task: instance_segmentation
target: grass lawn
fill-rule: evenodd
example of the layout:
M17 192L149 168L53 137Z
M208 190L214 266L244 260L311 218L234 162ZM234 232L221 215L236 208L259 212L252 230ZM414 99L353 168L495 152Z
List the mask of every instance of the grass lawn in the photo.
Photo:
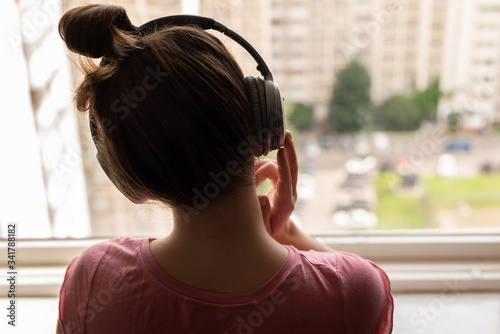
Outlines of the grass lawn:
M421 199L419 198L401 197L394 194L391 188L394 184L394 176L389 174L381 173L375 181L375 185L377 196L377 206L375 210L379 222L376 229L418 229L430 227L421 208Z
M420 183L424 188L423 194L418 197L406 197L395 194L390 188L395 182L387 182L388 179L394 180L393 175L380 174L375 182L378 199L378 205L375 211L379 219L378 229L392 229L399 228L412 229L442 227L471 227L498 226L498 214L500 214L500 174L482 174L472 178L446 178L438 176L420 179Z

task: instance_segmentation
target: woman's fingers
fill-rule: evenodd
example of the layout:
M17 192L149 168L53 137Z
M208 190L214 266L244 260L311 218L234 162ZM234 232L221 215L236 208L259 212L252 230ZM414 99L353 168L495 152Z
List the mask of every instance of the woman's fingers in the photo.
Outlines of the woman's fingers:
M293 196L292 181L289 165L287 159L285 149L280 149L277 156L278 162L278 172L279 176L276 185L274 195L272 201L273 204L271 218L279 225L281 225L282 221L286 220L292 212L295 204L295 200Z
M268 160L263 163L256 164L254 168L255 172L255 185L257 186L261 183L267 179L270 179L271 183L275 184L276 183L279 176L278 173L278 165L276 161L272 160Z
M286 133L284 145L290 171L293 194L295 201L297 198L297 192L298 168L298 161L297 156L293 142L291 132L287 129Z
M278 166L278 180L277 184L276 189L280 194L280 196L292 196L292 179L286 153L284 149L280 149L277 154Z
M262 166L270 162L274 162L274 160L270 159L258 159L260 160L256 160L254 164L254 170L256 170Z
M277 160L262 159L255 162L254 168L255 174L255 185L257 186L267 179L271 181L271 185L267 191L266 195L259 195L259 200L266 228L271 235L280 232L286 224L290 216L294 209L297 196L296 188L298 175L298 165L297 158L290 131L287 131L285 139L284 147L279 150L277 154Z

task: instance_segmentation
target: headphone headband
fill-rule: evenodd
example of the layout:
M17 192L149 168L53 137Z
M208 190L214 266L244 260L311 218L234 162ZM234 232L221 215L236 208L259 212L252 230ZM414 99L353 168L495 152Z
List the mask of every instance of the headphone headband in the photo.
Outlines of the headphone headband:
M145 23L138 28L139 32L145 35L152 33L157 29L167 26L180 26L193 25L201 28L205 30L210 30L210 29L218 31L232 39L244 48L254 59L258 64L257 69L265 79L273 81L272 75L267 65L254 47L240 35L221 23L211 18L202 16L190 15L174 15L170 16L167 16L150 21Z

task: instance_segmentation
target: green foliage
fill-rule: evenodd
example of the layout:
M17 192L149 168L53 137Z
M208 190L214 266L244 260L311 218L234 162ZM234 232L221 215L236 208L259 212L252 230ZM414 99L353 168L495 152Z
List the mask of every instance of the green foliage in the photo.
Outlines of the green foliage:
M443 94L439 87L439 79L434 79L428 86L425 90L418 90L413 94L412 99L416 107L418 108L422 118L423 119L435 120L436 116L438 103L439 99Z
M349 132L356 132L362 129L366 124L367 115L371 106L370 89L371 79L365 67L358 60L352 60L346 67L337 73L337 79L333 89L333 92L329 107L329 113L328 117L329 123L333 131L338 133Z
M456 133L461 122L462 116L462 114L458 112L452 112L448 114L447 118L447 122L450 129L452 133Z
M287 106L287 122L288 122L299 131L302 131L310 129L313 123L313 112L312 107L303 103L292 103Z
M372 116L374 125L381 130L392 131L411 131L419 128L424 119L435 120L439 98L443 95L439 87L439 79L434 79L425 90L418 90L409 96L405 95L393 95L376 108Z
M422 120L422 116L419 110L410 97L403 95L394 95L388 99L374 110L373 115L373 121L376 127L380 128L387 131L411 131L416 129L419 127Z

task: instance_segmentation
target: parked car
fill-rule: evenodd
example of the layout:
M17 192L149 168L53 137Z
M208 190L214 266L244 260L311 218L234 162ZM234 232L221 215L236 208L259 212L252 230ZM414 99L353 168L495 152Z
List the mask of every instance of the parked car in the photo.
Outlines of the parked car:
M458 173L458 167L456 159L453 155L449 154L443 154L439 156L437 164L437 171L438 175L446 177L455 177Z
M344 166L346 170L348 173L357 174L362 174L367 173L372 170L376 167L377 161L375 157L373 156L364 156L362 157L358 157L349 159L345 164Z
M356 189L361 189L367 187L369 183L369 178L367 174L365 174L349 173L345 181L341 184L341 188Z
M367 229L376 227L378 223L378 219L375 213L371 211L370 206L368 202L364 200L354 200L351 204L344 206L338 207L332 216L331 220L334 225L340 228L347 229Z

